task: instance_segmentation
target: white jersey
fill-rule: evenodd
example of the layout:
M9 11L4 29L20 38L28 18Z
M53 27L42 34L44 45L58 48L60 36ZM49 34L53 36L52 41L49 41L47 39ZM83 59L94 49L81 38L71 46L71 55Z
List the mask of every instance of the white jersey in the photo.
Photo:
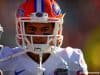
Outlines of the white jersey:
M68 71L68 75L77 75L77 72L86 72L87 70L87 66L84 60L83 55L80 49L76 49L69 47L65 48L58 48L55 52L55 54L51 54L50 57L41 65L45 68L45 72L44 70L43 75L55 75L55 71L60 68L61 69L67 69ZM6 47L1 51L0 56L0 68L3 72L4 75L37 75L38 71L39 64L32 60L28 55L24 54L14 57L6 59L8 60L3 60L1 59L6 58L20 52L21 51L23 51L23 49L17 48L12 48L14 49L7 47ZM65 75L67 74L63 74L61 75ZM58 75L60 75L59 73Z

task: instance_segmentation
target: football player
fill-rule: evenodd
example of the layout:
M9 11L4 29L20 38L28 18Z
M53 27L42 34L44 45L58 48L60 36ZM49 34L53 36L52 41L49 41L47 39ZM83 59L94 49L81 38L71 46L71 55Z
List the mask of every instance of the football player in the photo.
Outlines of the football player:
M4 75L78 75L82 73L82 74L86 75L87 73L87 66L84 59L82 52L80 49L70 47L62 48L60 47L62 44L63 39L62 30L64 14L62 12L59 6L55 0L26 0L25 2L20 5L17 11L16 20L16 32L17 32L16 36L16 40L19 47L14 48L12 49L8 47L5 48L0 55L0 68L3 72Z

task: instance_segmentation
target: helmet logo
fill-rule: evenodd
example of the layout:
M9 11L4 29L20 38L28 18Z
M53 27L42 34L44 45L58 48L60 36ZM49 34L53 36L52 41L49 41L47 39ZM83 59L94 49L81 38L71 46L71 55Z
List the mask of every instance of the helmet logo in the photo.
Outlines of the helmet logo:
M57 4L55 3L53 4L52 5L52 9L56 15L57 15L61 14L61 10Z
M24 10L22 9L18 9L17 16L24 16Z
M37 18L38 17L42 17L43 15L43 13L36 13Z

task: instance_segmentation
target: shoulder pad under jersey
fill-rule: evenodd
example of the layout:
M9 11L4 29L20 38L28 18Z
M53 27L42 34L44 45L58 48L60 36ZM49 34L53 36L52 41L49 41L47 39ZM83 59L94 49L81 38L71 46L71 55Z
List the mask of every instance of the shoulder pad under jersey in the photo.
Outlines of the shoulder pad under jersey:
M81 50L77 48L67 47L66 50L67 53L69 58L74 57L75 58L79 58L79 56L83 54Z
M21 50L22 52L22 49L17 47L15 48L5 47L4 46L0 52L0 61L4 60L2 59L6 59L11 58L9 57L15 54L20 52Z

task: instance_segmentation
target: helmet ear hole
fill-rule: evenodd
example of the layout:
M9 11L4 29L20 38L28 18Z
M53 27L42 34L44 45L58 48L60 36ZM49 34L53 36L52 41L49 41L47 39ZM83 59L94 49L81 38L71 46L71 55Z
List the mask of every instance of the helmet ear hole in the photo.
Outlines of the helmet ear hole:
M43 13L36 13L37 18L38 17L42 17L43 15Z

